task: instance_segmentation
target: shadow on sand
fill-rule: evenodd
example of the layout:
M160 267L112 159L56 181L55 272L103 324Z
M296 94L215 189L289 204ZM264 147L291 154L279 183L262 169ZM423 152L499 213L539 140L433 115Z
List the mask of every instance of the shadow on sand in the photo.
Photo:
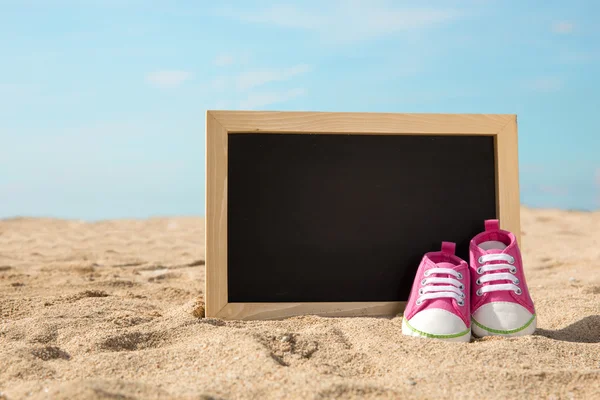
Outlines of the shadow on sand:
M600 343L600 315L593 315L584 318L566 327L559 330L536 329L535 335L542 336L552 339L562 341L582 343Z

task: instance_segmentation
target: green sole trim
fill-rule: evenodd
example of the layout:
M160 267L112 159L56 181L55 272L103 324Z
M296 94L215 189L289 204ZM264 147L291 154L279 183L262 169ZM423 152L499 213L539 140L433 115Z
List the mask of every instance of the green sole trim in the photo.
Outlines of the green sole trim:
M509 334L516 333L525 329L535 320L537 314L533 314L533 315L529 321L524 325L518 328L511 330L498 330L487 327L481 324L473 318L472 319L471 317L472 323L485 330L492 333L503 334Z
M460 337L471 333L470 329L468 329L462 332L454 334L441 335L431 334L418 330L410 325L408 321L404 316L403 319L407 327L411 329L413 331L421 335L422 336L430 338L447 339Z

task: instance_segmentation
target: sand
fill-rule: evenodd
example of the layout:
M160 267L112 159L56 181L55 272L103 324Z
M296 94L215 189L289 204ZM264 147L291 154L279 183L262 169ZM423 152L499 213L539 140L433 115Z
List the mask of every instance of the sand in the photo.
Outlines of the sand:
M401 336L401 318L326 318L306 316L279 321L229 322L201 317L205 270L203 220L199 218L173 218L95 222L21 218L0 221L0 399L244 399L310 399L343 398L377 399L446 398L489 399L511 398L600 399L600 213L522 209L523 251L527 277L538 312L538 331L532 336L517 338L486 338L464 343L447 343Z

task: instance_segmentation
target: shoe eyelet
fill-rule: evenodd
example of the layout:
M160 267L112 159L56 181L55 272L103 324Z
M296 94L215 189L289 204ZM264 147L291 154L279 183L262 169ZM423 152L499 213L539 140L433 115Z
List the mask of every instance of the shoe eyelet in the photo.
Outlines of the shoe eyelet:
M430 275L430 274L429 270L428 270L424 272L424 276L427 277L431 276Z
M484 256L480 256L478 259L478 263L480 264L484 264L483 257Z
M421 299L417 299L415 304L417 305L421 305L422 304L422 300Z
M483 272L481 267L477 268L477 274L481 275Z
M462 293L461 292L460 297L464 299L466 297L464 293Z
M516 274L517 270L517 268L515 267L511 267L509 271L510 271L511 274Z
M427 279L424 279L421 281L421 285L424 286L427 284Z
M515 279L513 282L514 285L519 285L520 282L519 279Z
M462 272L461 274L459 271L457 279L458 278L460 280L464 279L463 278Z
M456 303L460 306L464 306L465 304L466 303L462 300L461 300Z
M483 294L481 289L479 289L476 291L476 295L478 296L482 296Z
M522 294L522 290L519 288L518 287L515 291L515 292L517 295L521 295Z
M510 265L514 264L515 260L514 257L510 257L512 258L508 261L510 263L508 264L512 264Z
M420 294L418 295L423 295L424 293L424 291L421 287L421 289L419 289L418 293Z
M477 279L476 282L476 283L479 287L482 283L480 279Z
M459 287L460 290L464 290L465 287L462 283Z

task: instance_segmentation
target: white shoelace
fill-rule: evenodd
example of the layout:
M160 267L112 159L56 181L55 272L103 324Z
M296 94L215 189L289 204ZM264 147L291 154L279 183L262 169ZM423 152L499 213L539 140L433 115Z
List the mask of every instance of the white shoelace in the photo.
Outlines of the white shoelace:
M424 274L425 278L421 282L421 287L419 290L419 296L416 301L416 305L420 305L424 301L429 299L446 298L454 298L459 306L464 306L464 301L465 295L463 291L465 286L458 280L464 279L462 274L450 268L433 268L428 270ZM429 277L433 274L444 274L451 275L459 279L435 277ZM430 284L446 284L444 285L428 285Z
M477 273L482 276L477 279L476 284L479 286L485 283L502 280L508 280L513 283L492 284L484 286L478 289L476 293L479 297L485 293L497 291L514 291L518 296L523 292L518 286L520 281L513 275L517 272L517 268L513 265L515 261L513 257L507 254L488 254L480 257L478 261L481 266L477 268ZM482 275L487 272L501 270L506 270L508 269L510 273L504 272ZM487 264L492 261L505 261L509 263Z

